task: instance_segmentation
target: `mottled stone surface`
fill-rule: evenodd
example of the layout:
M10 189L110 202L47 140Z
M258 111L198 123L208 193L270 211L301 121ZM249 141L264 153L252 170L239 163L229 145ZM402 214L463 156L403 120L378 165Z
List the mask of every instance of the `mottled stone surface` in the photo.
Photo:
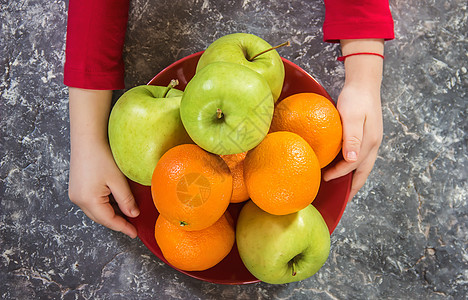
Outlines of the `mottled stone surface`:
M375 167L367 183L347 209L332 238L332 252L325 266L314 276L302 282L276 286L260 283L243 286L225 286L202 282L179 273L161 262L138 240L132 240L92 222L67 199L69 148L68 99L66 86L62 85L67 2L30 0L12 1L1 0L0 8L0 299L331 299L465 299L468 289L467 121L468 87L467 1L389 0L395 20L396 39L387 43L382 98L384 121L384 138ZM293 47L282 49L280 53L313 74L336 100L343 83L344 68L335 58L340 53L338 45L322 43L321 25L325 13L320 1L140 1L132 1L125 52L127 88L146 83L157 73L172 62L194 52L202 50L216 38L232 32L252 32L275 44L290 39Z

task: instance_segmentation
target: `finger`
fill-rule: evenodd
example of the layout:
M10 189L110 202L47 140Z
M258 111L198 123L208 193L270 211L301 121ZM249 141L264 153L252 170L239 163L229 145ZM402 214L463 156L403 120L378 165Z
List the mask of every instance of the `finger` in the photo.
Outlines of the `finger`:
M364 184L366 180L367 176L364 175L364 176L360 173L355 171L353 175L353 179L351 185L350 192L348 200L348 202L350 202L361 188Z
M132 238L135 238L137 235L137 231L135 227L124 218L121 216L117 215L112 207L109 203L94 205L92 210L85 208L81 208L89 218L98 223L112 230L121 232L127 235Z
M122 212L119 207L112 194L111 194L107 197L109 197L109 202L112 207L113 208L115 213L119 216L126 218L126 217Z
M363 137L363 131L364 119L357 120L343 120L343 145L342 150L343 156L346 161L351 163L358 161L359 155L361 149L361 145Z
M129 217L136 217L141 213L136 202L129 186L128 182L124 176L119 173L119 174L115 176L109 181L108 186L111 192L113 197L117 203L121 212L125 215Z
M357 194L358 190L352 189L351 187L348 199L348 203L351 202L355 195Z
M333 166L325 170L323 177L324 181L329 181L346 175L353 171L357 166L358 162L351 163L344 160L341 160Z
M354 171L353 178L351 186L350 195L348 201L351 201L352 199L357 193L364 185L369 175L372 170L375 160L376 155L372 154L371 154L367 160L363 161L359 167Z

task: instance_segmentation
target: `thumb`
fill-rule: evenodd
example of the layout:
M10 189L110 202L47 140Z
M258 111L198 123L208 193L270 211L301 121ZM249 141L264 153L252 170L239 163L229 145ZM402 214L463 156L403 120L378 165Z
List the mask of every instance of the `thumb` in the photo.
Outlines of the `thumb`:
M132 193L128 183L126 179L122 174L119 174L113 178L113 179L108 185L109 188L122 213L129 217L137 217L140 213L140 211Z
M343 123L343 145L342 150L343 156L346 161L350 163L356 162L358 160L363 136L363 121L358 120L358 121Z

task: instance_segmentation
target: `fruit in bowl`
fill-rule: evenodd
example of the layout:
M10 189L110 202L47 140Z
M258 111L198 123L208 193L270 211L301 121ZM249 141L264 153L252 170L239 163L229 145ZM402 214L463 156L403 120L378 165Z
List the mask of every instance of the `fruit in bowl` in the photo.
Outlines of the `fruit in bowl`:
M177 145L185 143L192 143L180 119L179 108L183 92L172 87L178 83L170 80L168 87L162 86L144 85L135 87L127 91L118 99L111 112L108 127L109 143L115 161L122 173L128 178L143 185L150 186L153 172L159 158L168 150Z
M341 149L342 143L342 128L341 119L339 113L333 104L325 96L315 93L297 93L282 100L276 107L270 129L270 132L283 131L293 132L299 135L307 141L314 151L318 159L321 168L323 168L333 161Z
M169 149L158 162L154 170L151 188L153 201L157 210L172 224L187 231L194 231L204 229L215 223L224 213L229 205L232 192L232 177L228 167L221 157L206 151L196 145L190 144L184 144Z
M243 207L238 218L236 230L236 238L238 250L241 258L249 271L257 278L265 282L273 284L282 284L305 279L313 275L323 266L327 259L330 251L330 234L328 228L319 211L313 206L309 205L297 212L285 215L273 215L266 212L257 206L250 200Z
M165 258L170 264L179 269L186 271L203 271L213 267L226 257L231 251L235 241L235 232L232 218L227 211L215 223L204 229L195 231L188 231L170 222L161 215L157 219L155 227L155 238Z
M158 257L181 272L197 279L220 284L246 284L260 281L245 266L239 254L238 247L234 246L226 257L214 266L203 271L186 271L178 268L165 259L160 247L155 239L155 224L159 214L153 203L150 187L140 185L130 180L130 186L141 211L140 216L129 220L137 227L139 237L148 248ZM321 181L319 190L312 204L321 215L327 226L329 233L333 232L341 217L346 206L352 177L351 173L343 177L327 182ZM285 80L278 102L291 95L304 92L321 94L331 101L330 97L324 88L313 78L298 66L286 59L282 59L285 71ZM150 85L167 85L171 79L176 78L180 81L179 89L184 90L187 83L192 79L195 74L197 63L203 52L199 52L179 60L162 71L149 82ZM238 221L239 212L246 202L240 203L231 203L226 210L232 215L234 226Z
M244 178L250 198L256 204L263 210L271 214L278 215L285 215L294 213L304 208L313 202L318 192L321 180L321 172L318 160L314 152L308 143L301 137L295 133L284 131L269 133L264 140L256 147L247 153L244 163Z
M224 62L215 62L206 66L194 75L186 87L180 105L180 116L184 126L194 142L207 151L221 155L235 154L247 151L258 145L268 132L273 115L274 103L270 89L265 79L259 73L239 64Z
M197 73L206 66L214 62L222 61L235 63L249 68L257 72L265 78L271 90L275 103L278 99L282 90L284 79L284 67L281 58L276 50L270 44L261 38L255 35L246 33L234 33L222 37L211 43L201 56L196 69Z

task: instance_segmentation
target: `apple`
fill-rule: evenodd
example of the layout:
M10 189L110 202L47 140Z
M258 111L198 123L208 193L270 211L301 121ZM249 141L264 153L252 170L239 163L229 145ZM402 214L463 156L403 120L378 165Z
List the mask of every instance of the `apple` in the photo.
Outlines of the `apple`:
M272 92L275 103L280 96L282 89L285 75L284 66L281 58L275 48L285 45L290 43L282 44L273 48L268 42L255 35L244 33L234 33L222 37L211 43L201 56L196 69L197 72L212 62L220 61L236 63L247 67L261 74L266 80Z
M295 213L281 216L270 214L262 210L251 201L248 201L242 209L238 218L236 230L236 240L239 254L246 268L258 279L267 283L280 284L303 280L313 275L323 266L327 259L330 251L330 236L328 228L319 211L311 205Z
M158 161L165 152L174 146L186 143L193 143L184 128L180 118L179 108L183 92L172 87L177 83L172 82L169 87L145 85L137 86L124 93L117 101L112 110L109 118L108 131L110 147L116 164L126 177L143 185L150 186L153 172Z
M202 148L209 152L221 155L234 154L248 151L260 143L268 132L272 119L274 107L273 97L267 82L260 74L242 65L228 62L214 62L201 69L188 83L183 94L180 106L180 115L184 126L192 140Z

